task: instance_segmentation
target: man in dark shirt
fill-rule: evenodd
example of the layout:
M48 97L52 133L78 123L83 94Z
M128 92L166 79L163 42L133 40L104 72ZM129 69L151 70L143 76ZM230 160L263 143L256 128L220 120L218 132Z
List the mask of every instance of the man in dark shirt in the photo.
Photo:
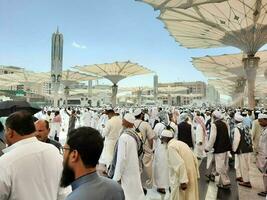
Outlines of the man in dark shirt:
M49 133L50 131L49 124L47 120L37 120L35 123L36 132L35 135L37 138L39 140L43 142L49 143L52 144L60 150L61 150L62 145L58 142L54 140L48 138Z
M66 108L65 111L66 113L69 117L69 123L67 136L69 137L70 132L74 129L75 129L75 125L77 120L76 111L74 109L71 111L71 115L67 110Z
M116 182L112 180L105 177L99 176L96 171L96 167L103 148L103 139L98 131L90 127L81 127L71 131L66 143L63 148L63 171L60 185L63 187L68 187L71 183L72 189L72 193L65 200L86 200L90 199L97 200L125 200L124 193L120 185Z
M193 148L193 142L192 138L191 125L188 123L189 117L187 113L182 113L180 116L180 123L178 125L178 140L179 140L185 143L191 148Z

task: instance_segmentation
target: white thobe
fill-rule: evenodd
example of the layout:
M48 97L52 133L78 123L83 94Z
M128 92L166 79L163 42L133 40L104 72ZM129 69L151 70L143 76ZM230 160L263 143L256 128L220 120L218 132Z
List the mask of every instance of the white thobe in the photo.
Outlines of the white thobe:
M97 129L101 134L103 137L103 132L104 128L102 127L105 127L108 120L108 116L106 114L102 114L99 119L98 125Z
M160 136L162 132L166 127L165 125L161 123L157 123L154 129L154 131L157 137L158 137L156 143L155 148L155 152L153 165L153 169L154 185L158 188L169 188L170 183L169 182L169 172L167 154L167 145L161 143Z
M126 200L144 200L145 198L142 187L140 173L139 162L137 152L137 145L135 139L131 136L127 134L122 134L119 139L118 143L117 158L115 170L113 180L117 181L121 180L121 185L124 191L125 197Z
M196 136L195 152L197 157L202 158L206 156L205 152L204 150L206 141L205 134L206 134L203 129L201 125L200 124L196 124L195 136ZM200 144L201 143L203 144Z
M90 127L91 125L91 119L92 117L90 112L88 111L86 112L84 112L82 116L82 122L83 126Z
M92 116L91 125L92 128L96 129L97 127L98 122L99 118L97 112L94 112Z
M108 167L111 164L113 157L115 145L120 135L122 127L122 121L120 117L118 116L114 116L110 119L109 119L103 131L103 136L105 137L104 146L99 162L99 163L104 164Z
M4 155L0 157L0 200L63 200L67 195L66 190L59 188L59 184L62 171L62 157L59 153L58 149L53 146L54 145L44 143L37 140L35 136L30 138L24 139L17 142L4 150Z

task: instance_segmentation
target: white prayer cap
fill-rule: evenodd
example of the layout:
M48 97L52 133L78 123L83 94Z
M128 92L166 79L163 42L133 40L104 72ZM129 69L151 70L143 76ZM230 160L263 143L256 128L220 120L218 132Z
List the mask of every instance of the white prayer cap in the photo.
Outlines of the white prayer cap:
M180 116L180 121L184 121L188 118L188 114L186 113L182 113Z
M173 138L174 136L173 132L169 130L163 130L161 133L161 137L164 137Z
M267 114L262 114L261 112L258 116L258 119L267 119Z
M132 124L134 124L135 120L135 118L132 114L128 113L126 115L125 113L124 119L128 122Z
M239 114L240 113L235 113L234 118L236 121L241 122L243 121L244 117Z
M222 117L222 115L220 111L216 110L213 112L213 114L217 119L221 119Z
M247 111L243 111L243 112L241 113L245 115L249 113Z
M137 116L141 114L142 112L143 111L139 108L135 110L133 114L135 116Z

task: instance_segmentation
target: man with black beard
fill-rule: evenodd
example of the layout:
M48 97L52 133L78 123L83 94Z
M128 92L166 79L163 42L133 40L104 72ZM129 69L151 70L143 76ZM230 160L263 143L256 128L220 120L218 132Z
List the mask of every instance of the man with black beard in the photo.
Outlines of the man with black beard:
M71 185L73 191L65 200L85 200L89 199L100 200L123 200L125 199L123 190L119 184L112 180L104 177L99 176L96 171L96 167L103 148L103 139L98 131L90 127L81 127L71 131L66 143L63 148L63 171L60 186L65 187Z

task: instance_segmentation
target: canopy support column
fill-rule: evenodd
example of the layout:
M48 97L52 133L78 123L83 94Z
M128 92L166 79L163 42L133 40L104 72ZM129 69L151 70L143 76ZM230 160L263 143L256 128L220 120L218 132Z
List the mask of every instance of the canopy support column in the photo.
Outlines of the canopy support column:
M92 97L92 80L89 80L88 83L88 93L87 98Z
M112 89L112 107L114 108L116 105L116 100L118 88L119 87L115 84L113 84Z
M140 89L138 89L137 94L137 100L138 106L141 106L142 100L142 90Z
M168 95L168 106L172 106L172 97L170 93Z
M236 80L235 90L233 96L233 104L240 107L244 107L244 92L246 83L246 79L242 77Z
M255 106L255 83L257 70L260 58L258 57L252 57L248 56L247 58L243 58L243 62L247 80L247 86L248 92L247 90L248 98L248 105L250 109L253 109Z

